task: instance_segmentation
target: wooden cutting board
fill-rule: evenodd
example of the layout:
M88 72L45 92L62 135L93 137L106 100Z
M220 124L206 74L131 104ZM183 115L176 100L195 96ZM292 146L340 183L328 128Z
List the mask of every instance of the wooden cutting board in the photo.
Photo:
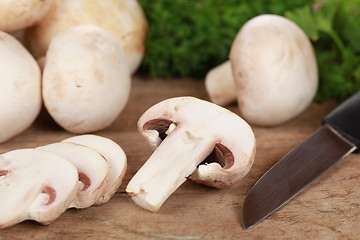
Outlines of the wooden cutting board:
M122 146L128 157L128 169L123 184L113 198L106 205L80 210L72 209L67 211L49 226L42 226L34 222L27 221L5 229L0 230L0 239L169 239L360 239L360 155L351 155L342 160L297 196L265 220L251 229L244 231L241 225L241 216L242 204L247 193L256 181L274 164L289 151L320 127L321 119L337 105L334 101L321 104L314 103L303 113L292 121L277 127L269 128L253 127L257 141L257 151L254 166L239 186L224 190L213 189L187 181L167 200L158 213L151 213L135 205L125 192L125 188L130 179L153 152L137 131L136 122L143 112L152 105L167 98L178 96L193 96L203 99L208 99L203 82L187 79L152 80L138 76L133 79L131 96L125 110L111 127L96 134L110 138ZM35 147L62 140L73 135L63 130L55 124L46 111L42 112L31 128L12 140L0 145L0 153L20 148ZM237 106L233 105L228 108L238 114Z

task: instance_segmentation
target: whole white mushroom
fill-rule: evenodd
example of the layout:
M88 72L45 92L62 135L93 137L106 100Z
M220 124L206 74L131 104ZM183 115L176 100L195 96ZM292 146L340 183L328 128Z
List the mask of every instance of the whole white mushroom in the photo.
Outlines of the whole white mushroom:
M100 1L88 0L55 0L49 12L40 24L27 30L25 34L31 53L37 58L44 56L52 38L60 32L70 27L77 25L95 25L107 31L117 39L122 46L128 59L131 72L134 73L139 66L143 58L145 50L144 43L148 26L144 13L137 0L104 0Z
M126 104L129 96L131 82L129 69L127 60L120 43L107 32L99 27L87 25L79 25L68 29L58 34L52 41L47 52L43 75L43 96L44 104L49 113L57 123L69 132L78 133L88 133L103 129L109 126L118 116Z
M0 117L0 143L6 141L22 132L30 126L39 114L42 105L41 94L41 75L40 70L35 60L25 48L13 37L9 34L0 31Z
M48 11L53 1L54 0L0 0L0 30L8 32L12 32L18 30L31 26L37 23L44 18Z
M303 31L293 22L281 16L265 14L256 17L248 21L239 31L233 43L230 54L231 67L237 91L237 98L238 104L242 117L252 124L263 126L274 126L285 122L300 114L312 101L318 88L318 71L316 59L313 48L310 41Z

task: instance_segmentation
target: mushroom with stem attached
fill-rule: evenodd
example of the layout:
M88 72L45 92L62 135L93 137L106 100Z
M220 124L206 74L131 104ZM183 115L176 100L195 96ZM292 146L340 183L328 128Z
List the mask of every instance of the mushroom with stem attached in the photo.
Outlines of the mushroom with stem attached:
M237 99L241 115L249 122L261 126L274 126L285 122L296 116L309 106L313 99L316 93L318 85L318 72L316 59L314 51L310 41L304 32L295 23L281 16L268 14L264 14L256 17L248 21L241 29L234 40L230 53L230 58L234 80L238 90Z
M248 172L252 165L255 153L255 137L249 125L237 115L226 109L215 104L192 97L179 97L165 100L148 109L140 118L138 122L138 130L152 145L158 147L147 161L129 182L126 189L136 204L150 211L156 212L170 195L189 177L210 186L221 188L227 187L237 183Z
M220 105L225 105L237 98L240 115L249 123L260 126L275 126L290 120L307 108L314 98L318 85L318 72L316 58L311 42L301 28L291 21L278 15L264 14L251 19L242 26L233 42L230 53L230 60L231 66L228 65L229 61L222 65L210 71L206 79L207 90L211 100ZM235 89L236 95L232 94Z

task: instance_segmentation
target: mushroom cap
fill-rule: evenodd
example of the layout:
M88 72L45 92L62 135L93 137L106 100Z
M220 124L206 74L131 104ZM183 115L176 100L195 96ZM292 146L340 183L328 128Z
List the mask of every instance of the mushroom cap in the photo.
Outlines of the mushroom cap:
M0 116L0 129L3 129L0 133L0 143L6 141L22 132L31 125L38 115L42 106L41 93L41 75L40 70L36 62L30 54L15 38L8 34L0 31L0 84Z
M107 138L95 135L86 134L69 138L62 141L63 142L70 142L86 146L93 149L102 155L108 163L110 168L110 175L111 177L108 184L103 193L96 201L95 205L100 205L105 203L113 196L120 186L125 175L127 167L127 158L125 153L121 147L113 141Z
M241 28L234 41L230 53L230 57L233 75L238 91L238 103L241 115L245 119L250 123L262 126L273 126L286 122L300 113L310 104L314 97L318 86L318 74L316 58L311 43L306 35L296 24L281 16L265 14L256 17L250 20Z
M70 203L75 197L78 187L78 176L76 168L70 162L56 154L34 149L19 149L0 155L0 228L7 227L17 223L28 219L37 221L43 224L48 224L61 215L68 207Z
M190 179L209 186L220 188L225 188L237 183L246 175L252 166L255 155L256 144L255 137L251 128L244 120L234 113L224 108L212 103L192 97L177 97L162 101L148 109L141 117L138 122L138 130L148 141L152 146L159 146L162 140L174 132L183 130L189 133L189 136L205 139L211 143L208 149L204 149L204 159L199 159L199 161L204 163L198 166L197 170L191 175ZM212 154L213 151L218 151L217 155ZM211 155L212 160L206 157Z
M108 163L101 154L91 148L81 145L69 142L59 142L39 147L38 149L51 152L59 155L70 161L77 169L79 177L79 190L74 200L69 207L84 208L92 206L102 195L108 184L110 179L110 172Z
M104 0L100 1L86 0L60 0L54 2L49 12L42 22L36 26L26 31L26 37L31 51L36 58L44 56L52 38L60 32L75 25L82 25L87 24L97 26L107 31L117 39L124 49L132 73L134 73L140 64L144 55L145 48L143 43L145 39L148 26L146 18L141 7L136 0Z
M11 0L0 0L0 7L1 11L0 18L0 30L8 32L12 32L18 30L31 26L37 23L44 18L50 7L53 1L54 0L15 0L17 1Z
M80 25L68 29L60 33L53 39L47 52L43 75L43 98L46 109L58 124L68 131L80 134L85 133L92 132L103 129L111 125L118 116L126 104L129 96L131 83L130 74L127 61L121 46L111 35L104 30L94 26L86 26Z

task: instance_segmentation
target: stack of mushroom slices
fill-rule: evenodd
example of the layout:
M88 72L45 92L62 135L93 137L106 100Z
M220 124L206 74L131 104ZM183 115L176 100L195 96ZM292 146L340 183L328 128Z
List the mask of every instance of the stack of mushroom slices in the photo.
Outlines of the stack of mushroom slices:
M35 149L19 149L0 155L0 228L4 228L26 220L34 220L44 225L49 224L61 215L68 208L83 208L106 203L115 193L119 187L125 174L127 163L126 156L122 148L110 139L94 135L79 135L60 142L39 147Z

